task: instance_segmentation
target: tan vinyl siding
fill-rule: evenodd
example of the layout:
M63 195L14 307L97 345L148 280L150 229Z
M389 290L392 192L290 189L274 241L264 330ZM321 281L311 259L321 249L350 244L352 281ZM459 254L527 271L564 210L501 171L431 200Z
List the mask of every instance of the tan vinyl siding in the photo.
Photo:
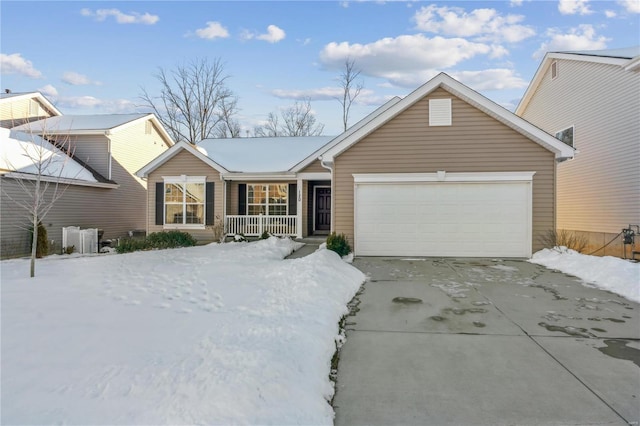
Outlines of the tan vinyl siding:
M601 233L617 233L628 224L640 224L640 73L628 71L614 65L558 59L559 72L557 79L551 80L549 68L523 114L524 118L551 134L574 125L574 144L578 151L574 159L558 164L557 227L561 229Z
M227 181L227 215L239 215L239 205L238 201L239 193L238 187L239 183L232 181Z
M155 207L156 199L155 186L157 182L164 182L163 177L184 175L193 176L206 176L206 182L214 182L215 186L214 195L214 217L218 220L222 220L224 216L223 213L223 183L220 178L220 173L188 152L183 150L159 167L150 174L148 178L148 196L147 233L160 232L165 230L162 225L155 225ZM182 229L189 233L200 242L209 242L213 241L213 232L209 229Z
M52 116L52 113L48 110L38 101L32 98L25 98L14 100L8 99L0 103L0 127L7 128L11 128L28 122L47 118ZM36 104L37 108L33 109Z
M57 251L62 247L62 227L69 226L79 226L83 228L98 228L104 231L104 239L127 236L127 231L135 229L135 224L125 219L120 221L114 219L117 214L118 189L111 189L72 185L67 185L63 195L54 205L42 222L47 227L48 241L53 241ZM18 201L29 201L28 197L14 179L2 178L0 182L2 189L0 208L2 220L0 222L0 247L2 258L28 254L30 245L29 232L25 229L30 221L28 212L17 205L12 199ZM25 185L32 185L33 181L25 181ZM45 198L49 200L51 192L48 192ZM53 189L54 184L50 184L50 189Z
M75 158L92 168L106 179L110 179L109 156L109 141L107 137L103 135L82 135L78 136L58 135L54 137L47 137L45 133L44 137L55 139L57 144L66 148L71 154Z
M310 172L316 173L320 172L321 173L327 173L330 171L322 166L320 161L316 160L299 172L302 173L312 173Z
M442 89L438 89L412 106L340 155L336 158L333 187L334 231L346 234L350 242L354 243L354 184L352 173L432 173L442 170L449 172L487 172L536 171L533 182L533 251L541 248L538 239L546 231L554 228L554 181L555 165L554 154L463 101ZM452 126L429 127L428 99L452 98Z

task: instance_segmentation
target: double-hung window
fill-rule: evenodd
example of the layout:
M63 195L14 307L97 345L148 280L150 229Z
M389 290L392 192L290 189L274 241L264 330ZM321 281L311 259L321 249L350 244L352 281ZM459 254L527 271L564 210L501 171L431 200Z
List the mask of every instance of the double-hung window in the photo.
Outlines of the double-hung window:
M288 215L288 184L247 184L247 215Z
M173 226L203 227L205 223L205 201L206 178L195 176L180 176L176 177L164 177L164 225Z

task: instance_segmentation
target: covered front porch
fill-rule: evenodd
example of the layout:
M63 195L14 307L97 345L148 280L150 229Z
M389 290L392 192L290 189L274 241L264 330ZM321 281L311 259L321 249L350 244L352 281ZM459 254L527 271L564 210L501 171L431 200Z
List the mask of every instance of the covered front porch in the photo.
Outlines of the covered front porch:
M259 237L266 232L272 235L299 238L315 235L327 235L331 229L331 182L330 173L322 172L282 176L264 175L228 174L224 176L225 203L224 230L226 236L242 235L246 237Z

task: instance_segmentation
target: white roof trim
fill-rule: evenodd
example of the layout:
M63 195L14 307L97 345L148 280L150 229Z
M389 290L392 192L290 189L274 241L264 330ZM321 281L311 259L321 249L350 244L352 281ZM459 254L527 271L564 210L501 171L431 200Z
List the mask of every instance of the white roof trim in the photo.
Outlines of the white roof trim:
M322 155L322 160L330 162L360 140L435 90L440 87L486 113L516 131L522 134L550 151L555 153L556 159L573 158L574 150L554 137L483 96L444 73L441 73L417 89L345 138Z
M317 150L292 168L289 170L296 172L300 171L314 162L314 161L319 160L319 156L330 149L355 132L367 124L401 100L401 97L394 97L378 108L353 125L340 135L330 141L324 146Z
M10 103L13 101L25 99L37 99L48 109L52 112L54 116L59 116L63 115L42 93L38 92L28 92L30 93L18 94L14 96L10 96L5 98L0 98L0 103Z
M198 150L187 142L181 141L165 151L134 174L141 178L146 178L152 172L160 166L183 150L187 151L220 173L229 173L226 169Z
M546 53L529 85L515 111L515 115L522 116L530 101L545 75L552 62L557 59L598 63L620 66L627 70L633 70L640 66L640 56L636 57L631 60L620 58L595 56L584 54L550 52Z
M71 185L93 187L102 188L117 189L120 185L116 183L98 182L92 182L84 180L50 176L40 176L41 181L58 183L62 185ZM38 176L33 174L14 172L9 172L4 174L0 174L1 177L14 179L37 180Z
M386 173L364 174L352 174L355 184L371 183L376 184L412 183L435 182L531 182L536 172L531 171L523 172L482 172L448 173L444 171L440 171L435 173Z
M296 174L292 172L276 173L271 173L267 172L261 173L252 173L233 172L229 173L223 173L223 180L234 181L292 181L297 179Z

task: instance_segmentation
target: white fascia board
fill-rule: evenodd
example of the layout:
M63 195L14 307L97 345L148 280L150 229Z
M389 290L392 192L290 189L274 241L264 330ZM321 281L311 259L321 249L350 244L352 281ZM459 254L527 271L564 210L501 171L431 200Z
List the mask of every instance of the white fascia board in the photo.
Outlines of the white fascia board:
M329 172L309 172L305 173L298 173L296 174L297 178L304 180L331 180L331 173Z
M205 163L220 173L229 173L226 169L198 150L186 142L181 141L169 148L149 163L135 173L139 178L146 178L152 172L167 161L174 157L176 155L182 150L186 150Z
M228 173L223 173L222 176L223 180L232 181L291 181L297 179L297 175L291 172L273 173L266 172L264 173L251 173L233 172Z
M352 175L356 184L369 183L387 184L402 183L444 182L531 182L536 172L532 171L514 172L478 172L448 173L444 171L434 173L389 173L355 174Z
M640 56L636 56L630 60L624 65L624 69L627 71L639 71L640 69Z
M297 172L310 165L313 161L321 159L319 157L337 145L345 139L366 125L375 118L382 114L394 105L401 101L400 97L395 96L384 104L362 119L349 128L344 132L333 139L310 155L305 159L289 170Z
M78 179L62 178L47 176L40 176L40 180L46 182L56 182L63 185L70 185L91 187L113 189L117 189L120 185L116 183L96 182L86 181ZM15 172L12 172L0 175L1 177L6 178L30 180L34 181L38 179L37 175Z

